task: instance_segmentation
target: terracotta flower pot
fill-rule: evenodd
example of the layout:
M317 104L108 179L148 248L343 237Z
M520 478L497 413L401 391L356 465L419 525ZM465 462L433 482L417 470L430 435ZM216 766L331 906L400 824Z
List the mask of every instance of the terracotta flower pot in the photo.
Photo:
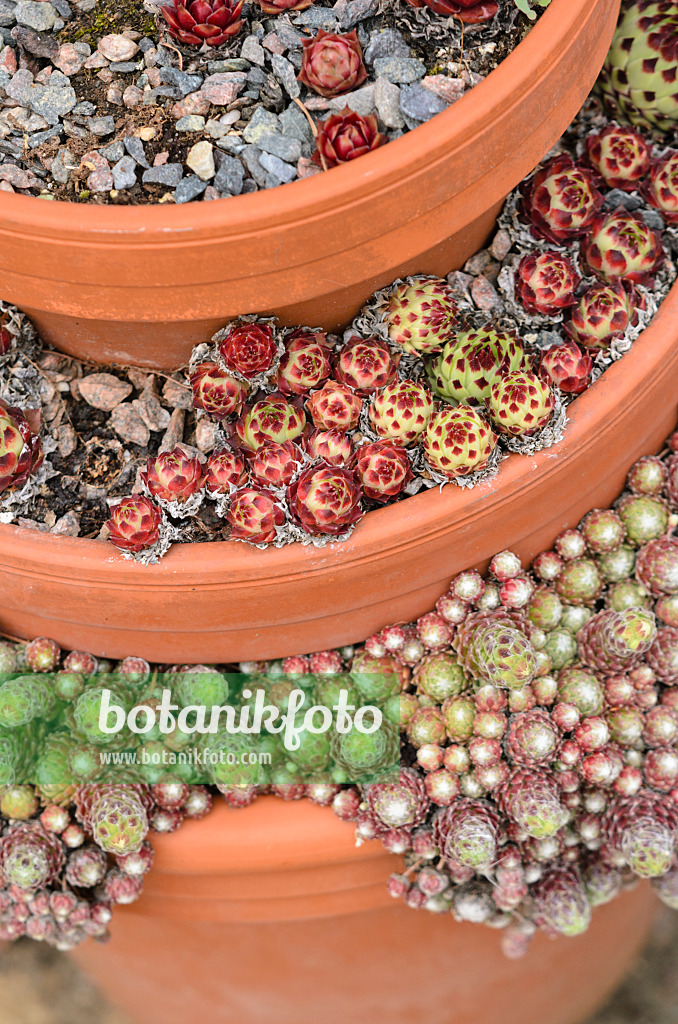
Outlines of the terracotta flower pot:
M573 404L563 442L530 458L511 454L494 480L468 491L454 486L432 490L367 515L347 542L319 548L296 545L263 551L235 542L175 546L157 566L145 567L126 560L109 543L63 538L12 526L0 525L0 630L25 638L47 633L64 646L88 649L101 656L120 657L132 654L163 662L210 662L278 657L360 641L389 622L408 621L430 609L455 573L473 565L483 567L494 553L509 546L527 560L549 545L563 528L576 525L589 508L608 505L622 489L627 471L636 457L657 450L676 424L678 400L678 284L665 301L655 321L634 344L631 350Z
M277 311L285 321L334 328L347 323L374 290L409 272L445 273L461 264L486 241L505 195L543 158L576 114L600 70L614 30L620 0L555 0L519 47L485 81L447 111L393 143L333 172L272 190L211 203L131 208L68 204L0 193L0 295L30 313L44 337L66 352L89 359L172 369L186 362L193 345L209 338L229 317L250 312Z
M618 983L645 938L656 903L646 884L594 912L591 930L576 939L536 939L525 959L513 963L502 956L498 932L398 905L386 893L386 879L399 862L375 842L355 848L351 826L304 800L292 805L267 796L241 812L220 805L205 821L185 825L177 835L156 838L157 861L145 884L145 895L132 907L115 911L112 942L104 946L82 945L73 956L138 1024L183 1024L187 1021L299 1024L346 1024L450 1024L573 1024L588 1015Z

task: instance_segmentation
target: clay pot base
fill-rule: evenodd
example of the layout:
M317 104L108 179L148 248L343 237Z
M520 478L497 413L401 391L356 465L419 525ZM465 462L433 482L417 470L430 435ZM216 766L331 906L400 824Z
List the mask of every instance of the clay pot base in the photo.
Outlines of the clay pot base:
M306 800L288 805L266 796L241 812L219 805L205 821L186 824L177 835L156 837L157 860L139 903L116 911L109 945L83 944L72 956L138 1024L184 1024L188 1020L230 1021L239 1017L251 1024L270 1021L339 1024L351 1019L358 1024L448 1024L453 1019L456 1024L575 1024L593 1011L619 982L644 941L657 906L646 882L594 912L590 931L574 939L537 937L524 960L508 962L500 951L500 934L484 927L455 922L450 914L440 916L395 905L385 890L385 878L400 863L375 842L355 848L352 828Z

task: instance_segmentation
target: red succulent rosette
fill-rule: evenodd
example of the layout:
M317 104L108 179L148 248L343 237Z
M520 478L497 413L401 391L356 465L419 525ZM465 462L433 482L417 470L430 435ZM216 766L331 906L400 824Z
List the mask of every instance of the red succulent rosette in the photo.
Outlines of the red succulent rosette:
M353 471L321 462L309 467L287 489L288 506L293 519L307 534L337 536L346 532L348 528L362 517L363 513L360 503L362 495L359 482Z
M204 43L213 47L218 47L240 31L242 24L241 16L244 0L172 0L173 6L164 6L159 9L168 26L170 34L184 44L200 46Z
M678 152L674 151L654 163L650 171L649 179L645 181L644 193L649 204L660 211L665 221L670 224L678 224Z
M326 335L320 331L316 332L299 330L292 334L280 363L277 378L278 387L281 393L301 395L305 394L314 388L318 388L331 373L330 348L326 340Z
M287 486L291 481L302 459L302 454L299 448L291 441L286 441L281 443L269 442L261 446L249 459L249 468L251 477L256 484L277 489Z
M334 374L336 380L352 389L359 395L368 395L394 381L397 377L397 369L399 358L394 357L388 345L380 339L375 337L365 340L359 336L354 336L344 345L335 361Z
M204 486L203 466L199 458L188 454L178 445L173 450L160 452L157 457L148 459L146 470L141 473L141 478L153 497L169 502L184 503L193 495L200 491Z
M306 406L315 426L322 430L336 430L346 431L354 429L358 425L363 403L361 397L349 387L336 381L332 380L326 382L322 388L314 392L308 400Z
M203 410L215 419L220 420L239 413L247 396L247 385L233 377L215 363L207 361L199 364L189 378L193 392L193 402L194 408Z
M499 7L497 0L405 0L410 6L418 8L427 7L434 13L444 16L455 16L465 24L477 24L491 19L497 14Z
M272 325L252 323L235 325L219 343L219 352L227 368L246 378L251 378L267 371L272 365L277 349Z
M586 139L588 160L595 170L604 180L608 187L630 192L635 190L646 177L651 165L651 151L643 135L633 128L622 126L610 125L598 134L590 134Z
M355 466L365 497L377 502L385 502L401 493L406 485L413 477L406 449L390 441L379 441L361 446L357 449Z
M206 469L205 482L206 490L212 494L229 494L232 488L239 488L248 482L248 475L244 457L229 449L220 449L215 451L209 456Z
M160 508L149 498L143 495L133 495L110 507L111 518L106 523L109 533L109 541L119 548L128 552L137 553L152 546L158 541L162 515Z
M368 76L362 61L362 50L355 30L344 35L326 32L320 29L315 37L303 41L302 68L297 79L319 94L328 98L350 91L363 83Z
M7 324L9 323L9 314L0 314L0 356L5 356L10 349L12 341L12 336L7 328Z
M276 540L279 527L284 523L285 516L274 496L261 488L253 487L243 487L233 493L226 518L231 527L230 539L243 540L255 544L272 542Z
M622 336L630 324L637 321L636 308L641 307L640 297L632 286L626 287L623 282L619 281L611 284L599 283L588 289L572 310L571 321L566 327L573 340L587 348L605 350L609 348L613 340Z
M39 468L44 459L41 441L38 433L40 426L40 410L22 410L16 407L9 407L0 401L0 493L8 489L14 489L23 485Z
M318 429L310 433L304 440L304 450L315 460L319 460L332 465L347 465L355 453L350 436L339 429Z
M575 292L581 280L571 260L555 251L540 252L535 251L523 257L517 269L515 279L515 295L529 314L553 315L573 305L575 301Z
M564 393L577 394L584 392L591 382L592 360L588 354L583 353L574 340L570 340L562 344L555 346L545 351L542 356L540 366L540 374L548 381L558 386Z
M235 426L235 436L237 443L245 452L252 453L264 444L272 441L280 443L300 437L306 426L305 412L297 400L291 401L279 393L274 393L264 397L245 410Z
M316 138L316 149L313 155L313 162L329 169L339 164L348 162L377 148L387 141L386 136L378 131L377 119L374 115L362 116L346 106L340 113L332 115L318 124L318 132Z
M620 279L635 284L645 284L649 286L653 283L655 273L665 261L660 234L648 227L640 216L620 208L614 212L597 216L592 225L582 248L582 261L596 277L611 282Z
M603 197L596 187L592 172L576 164L569 155L563 154L550 161L521 186L521 211L523 216L532 226L534 235L556 244L569 244L585 233L603 204Z

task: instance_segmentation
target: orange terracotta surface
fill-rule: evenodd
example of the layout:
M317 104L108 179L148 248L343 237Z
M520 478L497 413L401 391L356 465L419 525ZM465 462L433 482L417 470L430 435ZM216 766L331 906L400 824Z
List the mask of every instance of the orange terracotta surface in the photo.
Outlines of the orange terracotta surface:
M109 207L48 201L0 192L0 296L30 313L44 337L68 353L97 361L174 368L186 361L194 344L207 340L229 317L250 312L276 311L285 322L336 327L346 324L374 290L409 272L445 273L459 266L487 240L503 198L547 153L579 110L601 67L616 23L620 0L555 0L516 50L486 80L442 114L397 141L327 174L255 194L174 207Z
M132 654L163 662L210 662L279 657L357 642L390 622L409 621L431 608L455 573L474 565L482 568L494 553L509 546L526 561L551 544L562 528L575 526L590 507L606 507L622 489L628 468L638 456L658 450L678 420L678 288L676 284L652 324L625 355L572 405L563 442L530 458L515 454L503 462L498 477L469 491L455 486L432 490L366 516L347 542L318 548L295 545L262 551L237 542L174 546L159 565L147 567L132 563L105 542L58 537L0 524L0 631L27 638L47 634L65 647L90 650L99 656L122 657Z
M498 932L398 905L386 893L386 878L400 863L374 842L355 848L352 827L306 801L290 804L265 796L242 812L219 805L205 821L186 824L177 834L155 838L157 861L138 904L115 911L112 942L102 947L91 942L78 948L74 958L138 1024L183 1024L187 1021L300 1024L506 1024L575 1024L591 1012L619 981L644 940L656 906L650 887L644 884L594 913L591 930L579 938L550 940L539 935L526 958L514 963L502 957Z

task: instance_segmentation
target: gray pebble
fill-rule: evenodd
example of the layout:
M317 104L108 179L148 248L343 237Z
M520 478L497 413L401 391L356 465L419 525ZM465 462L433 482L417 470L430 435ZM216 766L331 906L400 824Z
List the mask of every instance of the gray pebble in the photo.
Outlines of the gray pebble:
M307 26L313 28L333 29L337 27L338 23L338 19L336 14L333 10L326 8L317 8L313 6L305 10L300 12L295 19L295 24Z
M342 29L350 29L356 26L360 20L361 21L376 14L379 7L379 0L353 0L348 5L341 18L341 25Z
M313 148L313 135L308 120L300 109L296 104L292 104L280 114L279 119L283 135L296 139L302 144L302 155L309 156Z
M446 109L447 105L440 97L418 84L404 86L401 90L401 109L405 117L415 122L424 122Z
M286 22L280 20L276 22L276 34L282 45L287 49L294 49L301 48L305 36L300 33Z
M89 120L88 126L91 133L97 136L104 136L112 134L115 130L115 119L111 116L94 117Z
M264 168L283 182L288 182L293 180L297 175L296 168L285 162L276 156L265 152L259 158L259 162Z
M631 212L637 210L643 205L642 201L638 196L632 195L620 189L612 189L607 195L603 206L607 209L615 209L622 206L627 210Z
M173 54L162 45L158 45L157 49L156 64L166 68L172 66Z
M652 229L661 232L665 230L666 225L663 218L658 210L650 209L644 209L641 213L641 217L647 226Z
M142 141L138 137L132 136L127 136L124 140L124 146L127 152L134 160L138 164L144 168L149 169L150 165L147 159Z
M39 32L44 32L52 30L58 18L58 12L50 2L35 2L35 0L20 0L14 12L17 23Z
M388 128L402 128L404 121L400 107L400 88L384 78L378 78L375 84L374 97L376 109L381 122Z
M303 63L303 51L299 49L297 50L288 51L287 58L292 64L298 73L300 71Z
M353 91L349 93L332 98L329 102L331 110L337 112L343 109L347 106L354 111L362 116L366 116L372 113L375 108L375 88L374 84L369 84L359 89Z
M203 81L203 76L198 74L189 74L174 68L162 68L160 71L160 82L172 85L178 88L182 97L187 95L200 89Z
M165 85L143 92L143 105L146 106L154 104L158 97L168 97L174 99L180 99L179 90L173 86Z
M20 68L12 77L5 87L8 96L16 100L23 106L28 106L33 86L33 75L29 70Z
M426 73L426 66L420 61L415 59L394 56L376 58L373 63L376 74L395 84L410 84L423 78Z
M15 10L14 4L6 1L8 0L0 0L0 27L4 27L8 28L12 26L16 23Z
M121 159L124 155L125 150L122 141L116 141L100 149L99 151L102 156L107 160L114 163Z
M33 85L31 91L29 106L34 112L39 114L52 125L56 125L62 116L70 112L76 104L77 100L76 94L73 88L69 86L65 88L39 85Z
M249 145L244 148L242 152L242 158L251 176L260 187L264 187L266 183L266 173L260 162L261 150L257 146Z
M254 114L245 129L243 135L246 142L253 144L258 143L259 139L265 135L278 131L279 127L279 122L276 115L268 111L264 107L260 107L255 110Z
M245 173L242 163L234 157L225 154L221 156L220 166L213 182L214 186L221 192L225 192L231 195L236 195L242 192L243 184Z
M118 73L130 73L138 69L140 66L139 62L131 61L122 61L118 62L112 62L110 65L110 71Z
M387 28L382 31L372 32L369 43L364 52L364 61L369 64L378 58L391 57L409 57L410 49L400 32L393 28Z
M63 184L67 182L69 178L69 167L66 165L65 158L67 151L63 146L58 152L52 163L51 172L53 179L59 183Z
M185 115L176 122L176 130L180 132L201 132L205 126L205 118L200 115Z
M77 103L72 112L74 115L88 117L95 114L96 108L94 104L88 101L82 101Z
M300 96L300 87L297 80L294 66L285 58L277 54L271 54L271 60L272 68L277 77L289 95L293 99Z
M250 35L245 39L241 49L241 54L242 58L263 67L265 64L265 51L254 35Z
M61 135L63 130L60 125L47 130L32 134L29 138L29 148L34 149L50 139Z
M123 155L112 169L115 189L122 190L131 187L137 183L136 172L135 174L136 164L133 158L128 155Z
M183 168L181 164L175 163L169 163L167 164L145 170L143 176L142 180L144 184L154 184L156 183L171 186L177 186L183 177Z
M256 87L263 86L267 78L266 72L262 68L256 67L252 67L248 72L246 81L249 86Z
M298 139L284 136L279 134L269 134L261 137L258 142L259 147L266 153L273 155L289 163L296 163L302 155L301 147L301 143Z
M229 154L236 156L240 154L246 148L243 139L239 136L232 135L230 136L225 136L217 141L217 147Z
M210 74L239 71L247 71L250 66L250 62L242 58L229 58L231 59L217 60L208 62L208 69Z
M191 174L183 179L176 188L174 195L175 203L182 204L191 201L204 192L207 186L207 182L202 180L196 175Z

